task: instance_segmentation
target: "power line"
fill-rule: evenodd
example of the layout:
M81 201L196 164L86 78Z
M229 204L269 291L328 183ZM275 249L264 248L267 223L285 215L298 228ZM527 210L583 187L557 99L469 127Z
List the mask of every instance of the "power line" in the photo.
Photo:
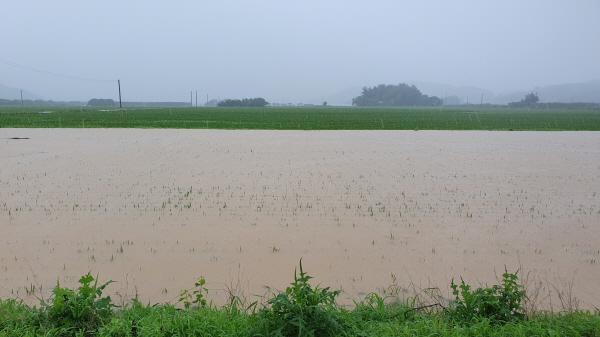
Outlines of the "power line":
M0 63L10 66L14 68L18 68L27 70L38 73L69 79L82 81L101 82L113 82L117 80L112 79L100 79L84 77L58 73L37 68L17 63L6 59L0 58Z

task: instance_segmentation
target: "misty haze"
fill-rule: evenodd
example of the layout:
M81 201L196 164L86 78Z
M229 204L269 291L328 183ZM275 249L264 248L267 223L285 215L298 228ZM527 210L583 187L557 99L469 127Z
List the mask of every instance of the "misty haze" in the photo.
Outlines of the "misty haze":
M600 16L600 1L438 1L274 1L127 1L26 0L2 3L0 16L0 336L240 336L251 337L416 336L600 336Z
M0 29L4 33L0 85L27 90L32 97L64 101L75 100L86 101L94 97L117 98L114 83L99 81L79 81L74 79L123 80L126 100L135 101L187 101L188 90L199 90L203 96L226 98L263 96L271 102L320 103L324 100L347 105L363 86L405 82L412 84L423 82L423 90L430 95L455 95L464 100L470 95L472 101L478 101L483 92L487 103L506 103L506 95L557 85L581 83L593 86L595 95L560 94L549 91L547 100L600 102L600 61L600 5L597 1L557 2L550 4L544 1L499 1L492 3L469 1L444 2L440 1L411 2L389 1L309 1L295 4L268 0L251 2L225 1L210 3L180 1L168 6L159 1L99 2L64 1L22 1L4 4ZM71 77L60 77L11 66L10 61L29 67ZM2 98L16 98L16 92L2 88Z

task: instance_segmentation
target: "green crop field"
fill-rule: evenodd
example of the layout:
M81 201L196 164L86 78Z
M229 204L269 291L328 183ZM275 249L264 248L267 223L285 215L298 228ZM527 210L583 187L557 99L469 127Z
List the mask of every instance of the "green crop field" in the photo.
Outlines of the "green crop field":
M583 130L596 131L600 130L600 110L595 109L583 110L536 109L532 110L520 110L505 108L377 108L337 107L310 107L298 108L278 107L256 108L177 108L108 110L84 108L34 108L2 107L0 111L0 128L178 128L201 129L265 129L288 130L574 130Z

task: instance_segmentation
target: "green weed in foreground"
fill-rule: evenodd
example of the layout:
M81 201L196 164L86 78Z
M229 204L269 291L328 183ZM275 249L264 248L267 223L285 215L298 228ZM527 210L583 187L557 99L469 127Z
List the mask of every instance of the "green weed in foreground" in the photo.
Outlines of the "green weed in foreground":
M100 326L111 318L113 305L110 297L102 297L102 292L111 282L107 282L101 285L99 285L92 275L89 273L79 278L80 287L76 290L63 288L58 285L53 289L53 297L50 303L41 302L42 310L41 312L49 326L53 327L62 331L67 335L71 332L75 332L87 335L93 334Z
M405 336L418 337L423 336L454 337L471 336L510 337L528 336L551 337L563 336L576 337L600 337L600 312L541 313L526 315L521 314L523 294L515 274L505 273L502 285L473 290L463 282L455 288L456 299L450 307L439 310L420 310L425 307L415 307L406 302L396 301L388 304L380 295L372 294L352 309L341 308L335 303L338 291L311 285L311 278L301 266L292 283L284 292L275 295L259 310L244 310L234 302L219 308L197 302L182 309L169 304L149 306L134 300L124 308L115 308L108 297L102 297L102 291L108 284L98 285L91 275L85 275L80 281L81 286L74 290L56 287L51 301L38 307L29 307L16 300L0 300L0 337L33 336L163 337L172 336L238 336L242 337L275 336L291 337L308 336ZM194 287L204 294L204 283Z
M521 319L525 317L523 306L523 301L525 297L525 292L522 285L519 284L517 275L506 271L503 275L502 285L493 285L492 287L480 288L472 290L470 285L461 280L461 284L457 285L452 281L451 286L455 299L451 306L447 312L452 319L459 322L468 322L486 319L492 322L507 322Z
M187 309L194 307L206 307L208 303L206 297L208 291L206 287L205 288L206 281L204 277L200 277L194 284L194 288L181 291L179 298L179 303L183 303L184 307Z
M278 294L268 301L268 305L260 311L258 317L260 325L255 335L276 336L287 336L310 337L321 336L326 337L339 335L344 332L342 321L339 316L341 311L336 304L336 298L340 292L329 288L314 287L310 285L311 276L303 271L302 263L300 261L299 274L295 272L294 281L284 292Z

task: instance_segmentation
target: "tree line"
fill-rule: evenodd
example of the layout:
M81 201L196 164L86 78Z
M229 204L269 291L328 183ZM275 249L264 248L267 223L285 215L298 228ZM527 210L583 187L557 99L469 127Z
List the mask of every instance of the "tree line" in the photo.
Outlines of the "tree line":
M424 95L416 86L403 83L396 85L388 85L382 84L372 87L364 87L360 96L356 97L352 100L353 105L358 106L437 106L442 105L443 101L439 97Z
M246 98L242 99L226 99L218 103L217 106L222 107L266 107L269 103L263 98Z

